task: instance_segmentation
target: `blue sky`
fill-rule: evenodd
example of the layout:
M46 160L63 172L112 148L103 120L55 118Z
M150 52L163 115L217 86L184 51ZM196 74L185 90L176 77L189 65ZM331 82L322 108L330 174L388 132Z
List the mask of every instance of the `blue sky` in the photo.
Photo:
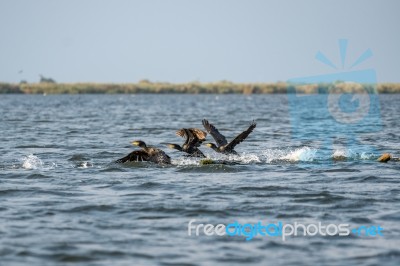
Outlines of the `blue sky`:
M207 82L223 80L238 82L265 82L284 81L297 77L331 73L337 71L314 59L319 50L334 63L341 66L338 39L348 39L348 48L344 71L367 49L371 49L373 56L352 70L371 68L376 70L378 82L400 82L400 15L400 1L393 0L379 1L358 0L348 1L329 1L307 0L303 1L215 0L190 1L184 0L155 0L139 1L117 0L113 1L95 0L35 0L0 0L0 82L18 82L22 80L37 82L40 74L60 82L136 82L142 79L154 81L182 82L195 81Z

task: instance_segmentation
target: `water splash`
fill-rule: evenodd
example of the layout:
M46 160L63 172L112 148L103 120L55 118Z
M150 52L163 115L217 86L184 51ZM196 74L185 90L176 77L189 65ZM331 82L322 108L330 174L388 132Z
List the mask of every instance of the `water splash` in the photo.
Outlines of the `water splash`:
M280 160L280 158L286 155L287 155L287 150L283 149L265 149L261 154L266 163L271 163L274 161Z
M286 160L291 162L295 162L300 161L307 162L314 161L316 158L317 149L313 149L308 147L302 147L290 152L286 155L281 157L280 159L282 160Z
M22 159L22 168L30 170L41 169L47 170L50 169L54 169L57 165L57 164L53 162L49 165L46 166L42 160L38 157L32 154L25 156Z
M357 152L351 149L341 148L334 150L333 154L332 155L333 158L338 157L355 158L357 158L358 155Z
M236 161L247 164L252 163L260 163L261 161L258 155L254 154L250 154L242 153L242 154L230 157L228 158L230 159L232 158L233 160L236 159Z
M257 154L249 153L241 153L243 154L234 155L214 154L213 156L207 155L206 159L209 159L217 161L221 161L232 162L242 164L258 163L262 162L260 158ZM172 160L172 164L179 166L187 166L200 165L200 163L201 159L199 158L183 157L179 158L174 160Z
M26 169L34 169L43 168L43 162L36 156L32 154L29 155L23 158L23 160L22 167Z
M85 162L79 162L81 163L77 164L77 168L85 168L83 169L93 167L93 164L92 163L88 161L83 161Z
M368 160L373 159L377 156L372 153L364 152L359 153L351 149L338 148L331 154L320 154L320 150L306 146L294 149L289 148L277 149L266 149L258 153L243 153L236 155L226 155L217 153L212 155L208 154L206 158L217 161L231 162L240 164L277 163L284 161L289 162L310 162L336 160L344 160L348 159L353 160ZM201 165L201 158L181 157L172 160L172 164L178 166L197 166Z
M199 159L187 157L182 157L178 159L172 159L172 164L174 165L181 166L196 165L200 165L200 163Z
M362 152L360 155L360 159L362 160L366 160L375 159L377 156L372 153Z
M336 149L332 155L332 158L335 159L339 158L355 160L368 160L373 159L377 156L372 153L366 152L356 152L355 150L349 149Z

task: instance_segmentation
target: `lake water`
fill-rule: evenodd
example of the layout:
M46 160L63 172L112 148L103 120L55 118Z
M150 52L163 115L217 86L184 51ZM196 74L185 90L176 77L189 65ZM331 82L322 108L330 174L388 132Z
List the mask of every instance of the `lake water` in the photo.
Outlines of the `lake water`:
M62 265L67 264L90 265L223 265L247 264L252 265L400 265L400 195L399 178L400 162L377 163L376 159L382 152L389 152L398 157L400 146L400 95L383 95L379 96L381 129L370 132L352 134L352 145L338 137L333 141L334 146L325 145L326 136L320 118L309 119L299 128L293 130L288 95L0 95L0 265ZM383 235L352 234L345 236L300 235L288 237L285 241L279 236L256 236L247 242L245 236L195 235L195 225L204 224L258 223L265 223L348 224L350 229L375 226L383 228ZM183 127L202 127L202 118L208 118L229 140L248 127L253 119L257 121L257 127L247 140L236 147L239 156L225 156L217 154L206 147L200 147L210 158L224 160L233 164L200 165L198 159L185 158L182 153L162 147L161 142L183 143L182 139L174 135L175 131ZM167 152L173 159L172 166L160 166L149 163L132 163L117 165L112 162L135 149L129 142L140 139ZM317 98L302 109L317 114L323 112ZM189 237L188 224L191 219L196 219ZM332 158L336 156L346 159L337 161ZM307 134L314 134L310 139Z

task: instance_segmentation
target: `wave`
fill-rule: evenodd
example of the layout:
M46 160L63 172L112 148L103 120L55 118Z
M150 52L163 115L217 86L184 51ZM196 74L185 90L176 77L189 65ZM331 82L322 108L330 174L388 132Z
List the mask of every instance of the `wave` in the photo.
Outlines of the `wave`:
M218 161L222 161L234 164L259 164L263 163L270 164L286 162L294 163L297 162L313 162L317 163L319 162L347 160L351 161L358 160L372 160L378 157L378 156L372 153L364 152L359 153L351 149L335 149L332 153L328 153L324 150L304 146L294 149L287 148L281 149L265 149L258 153L243 153L236 155L230 155L216 154L212 156L207 153L207 159ZM198 158L182 157L177 159L173 159L172 163L177 166L196 165L200 165L201 159Z
M202 159L210 159L216 161L232 162L230 163L235 164L233 163L242 164L261 163L262 161L261 157L259 155L250 153L244 153L236 155L231 155L217 154L214 156L207 155L207 157L205 158L185 157L181 157L177 159L172 159L172 163L173 165L182 166L187 166L200 165Z
M378 157L376 154L367 152L357 152L351 149L347 149L343 148L334 150L330 153L325 150L322 150L306 146L295 148L296 149L286 148L266 149L253 153L245 152L234 155L226 155L217 153L207 154L206 158L222 164L237 164L241 165L264 164L289 163L307 162L308 163L318 163L332 161L353 161L360 160L364 161L373 160ZM13 165L12 168L21 168L29 170L48 170L56 168L57 164L53 162L45 163L38 156L30 154L21 158L21 164ZM190 157L183 156L172 159L172 165L177 167L194 166L202 166L201 159ZM94 165L90 160L90 155L80 156L82 155L76 156L75 155L67 160L74 161L73 167L83 169L95 167Z

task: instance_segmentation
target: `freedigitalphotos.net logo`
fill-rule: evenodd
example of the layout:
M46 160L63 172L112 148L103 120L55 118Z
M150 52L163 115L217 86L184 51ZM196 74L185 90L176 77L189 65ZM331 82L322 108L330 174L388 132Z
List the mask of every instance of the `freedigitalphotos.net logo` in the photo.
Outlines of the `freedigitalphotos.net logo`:
M219 224L215 225L211 224L196 223L196 219L191 219L188 224L188 236L228 236L233 237L235 236L244 237L247 242L258 236L265 237L280 237L282 241L286 241L288 237L293 236L348 236L351 234L359 236L365 236L370 237L383 236L383 228L380 226L362 226L351 228L349 224L324 224L320 221L316 223L306 224L295 222L293 224L280 222L274 223L263 223L261 220L256 223L248 223L242 224L237 221L227 224Z
M376 88L376 73L374 69L353 70L372 56L372 51L367 49L353 62L348 65L346 61L347 55L348 40L340 39L339 46L341 69L321 52L317 52L316 59L336 71L331 74L303 77L288 80L288 95L292 137L295 140L316 142L320 143L317 156L321 158L331 158L334 151L334 142L339 139L343 147L358 153L373 153L375 148L362 145L358 138L363 134L376 132L381 130L380 110L378 94ZM330 159L325 161L329 163Z

